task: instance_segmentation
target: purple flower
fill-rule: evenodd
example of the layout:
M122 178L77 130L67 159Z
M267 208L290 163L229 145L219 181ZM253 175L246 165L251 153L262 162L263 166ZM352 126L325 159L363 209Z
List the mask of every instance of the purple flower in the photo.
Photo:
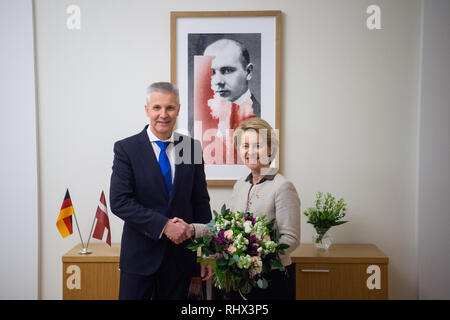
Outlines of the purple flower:
M251 235L247 238L249 242L247 250L247 253L252 256L259 254L258 253L258 251L257 251L259 247L258 243L258 239L255 235Z
M220 230L217 237L212 240L219 245L223 245L225 243L226 239L225 240L224 230Z
M244 218L245 221L251 221L252 223L253 226L256 222L256 219L253 217L249 215L245 215Z
M257 251L259 247L258 244L254 243L254 244L249 245L248 250L247 250L249 255L254 256L258 255L258 251Z
M248 237L249 245L250 245L257 242L258 240L256 236L255 235L251 235Z

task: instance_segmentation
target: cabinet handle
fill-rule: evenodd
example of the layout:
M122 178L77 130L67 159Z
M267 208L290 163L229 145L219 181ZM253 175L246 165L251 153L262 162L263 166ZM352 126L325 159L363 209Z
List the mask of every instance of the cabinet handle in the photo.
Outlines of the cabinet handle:
M313 269L304 269L300 270L303 272L314 273L329 273L330 271L331 270L325 269L319 269L321 270Z

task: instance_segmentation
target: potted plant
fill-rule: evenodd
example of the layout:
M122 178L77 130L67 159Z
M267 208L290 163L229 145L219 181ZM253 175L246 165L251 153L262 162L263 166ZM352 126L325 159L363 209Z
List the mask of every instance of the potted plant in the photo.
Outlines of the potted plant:
M331 240L326 233L331 227L343 224L347 222L342 220L346 214L346 204L342 198L336 201L334 196L330 192L325 195L320 191L316 195L315 208L309 208L304 211L304 215L308 218L307 222L313 225L317 233L313 237L313 242L318 250L328 250L331 244Z

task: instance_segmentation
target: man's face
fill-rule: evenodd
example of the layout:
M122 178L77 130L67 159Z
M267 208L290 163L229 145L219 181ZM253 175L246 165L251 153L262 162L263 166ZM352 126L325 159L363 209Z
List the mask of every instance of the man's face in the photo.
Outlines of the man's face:
M152 133L160 139L165 140L169 139L172 134L180 108L180 106L176 99L176 95L171 93L159 92L152 92L149 101L145 107L146 113L150 120L150 126Z
M214 56L211 67L212 71L211 82L211 88L216 94L225 99L232 102L239 98L243 94L248 90L248 82L251 78L252 65L251 64L246 68L243 67L241 57L241 51L239 47L233 43L229 42L228 45L218 47L214 44L207 48L204 53L205 56Z

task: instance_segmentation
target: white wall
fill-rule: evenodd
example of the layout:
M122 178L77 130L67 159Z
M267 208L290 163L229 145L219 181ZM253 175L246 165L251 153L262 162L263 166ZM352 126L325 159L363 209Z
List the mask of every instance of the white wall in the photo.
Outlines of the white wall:
M38 200L37 177L37 155L35 86L32 0L1 0L0 5L0 87L0 148L1 152L0 167L0 212L1 216L0 231L0 299L38 299Z
M115 140L139 132L147 122L143 109L145 89L150 82L170 79L170 11L217 10L257 10L266 9L283 11L282 133L284 149L281 156L284 174L294 182L302 200L303 209L313 205L314 193L320 190L344 197L349 204L348 217L350 222L331 231L336 243L374 243L389 256L390 298L417 299L417 214L416 210L418 93L419 89L420 14L420 0L376 1L257 0L216 2L210 1L128 1L35 0L39 97L39 122L41 213L41 294L43 299L60 299L62 294L61 256L79 241L77 234L62 240L54 224L67 186L69 187L83 234L87 237L101 189L108 191L113 154L112 147ZM366 27L366 8L374 2L382 8L382 30L369 31ZM81 30L71 31L66 28L66 8L71 3L81 7ZM229 196L229 188L211 188L212 208L218 208ZM119 243L122 224L117 217L111 216L112 240ZM302 242L311 242L312 228L302 216Z
M450 224L450 150L449 146L450 132L450 24L449 16L450 10L450 2L446 0L424 1L423 22L423 44L420 127L420 151L419 155L420 163L419 167L418 228L419 286L419 299L450 299L450 277L446 276L450 268L450 233L448 232Z

